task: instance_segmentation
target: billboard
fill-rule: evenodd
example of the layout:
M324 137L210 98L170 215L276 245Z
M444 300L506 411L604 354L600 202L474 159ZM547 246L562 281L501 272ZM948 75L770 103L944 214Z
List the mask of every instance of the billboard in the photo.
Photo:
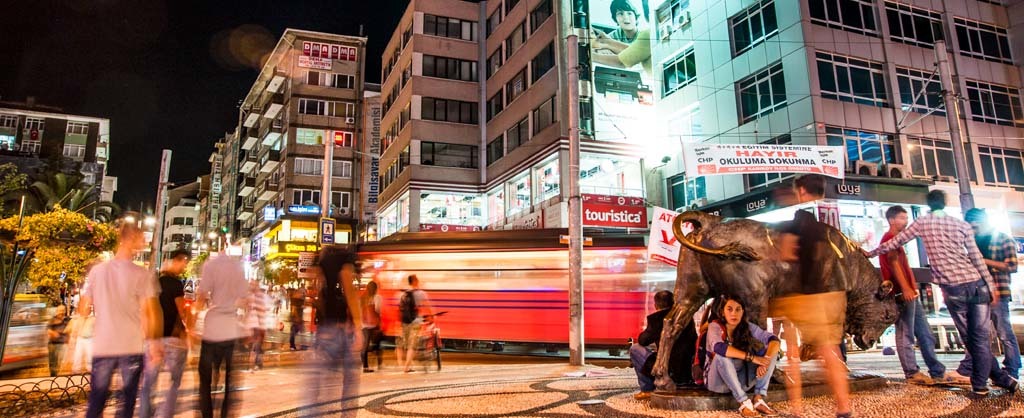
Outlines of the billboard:
M682 151L686 167L691 167L695 174L699 176L729 174L782 173L804 173L819 174L840 179L844 178L845 164L844 148L840 146L809 146L746 144L701 144L688 147Z
M657 85L652 71L651 42L654 26L651 20L651 6L648 0L589 0L589 36L584 38L589 47L592 72L593 138L597 140L641 144L652 135L651 127L654 120L654 95L653 88Z

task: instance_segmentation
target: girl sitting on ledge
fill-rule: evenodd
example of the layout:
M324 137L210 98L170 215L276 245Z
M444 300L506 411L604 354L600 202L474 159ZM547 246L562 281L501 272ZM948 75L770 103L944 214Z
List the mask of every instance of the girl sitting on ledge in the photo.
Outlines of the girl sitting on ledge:
M707 359L705 363L705 380L707 390L718 393L731 393L740 405L739 411L742 416L755 417L761 414L774 415L775 411L764 402L772 375L776 366L776 360L780 347L780 340L774 335L747 320L744 302L734 295L723 295L716 300L708 323L706 342ZM747 391L754 388L754 396L752 401L747 395Z

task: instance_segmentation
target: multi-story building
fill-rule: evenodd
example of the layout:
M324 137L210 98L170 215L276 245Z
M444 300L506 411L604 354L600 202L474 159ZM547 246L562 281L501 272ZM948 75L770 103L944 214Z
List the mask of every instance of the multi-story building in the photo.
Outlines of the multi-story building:
M197 255L199 250L198 246L194 245L201 238L198 234L198 220L200 216L199 199L201 185L200 181L196 181L168 190L167 194L168 198L164 216L164 226L162 236L162 256L165 260L173 250L186 249L192 251Z
M47 160L60 158L73 169L81 173L85 182L96 186L101 200L111 201L116 187L116 177L105 176L109 159L110 129L110 119L67 114L59 108L36 104L31 96L25 103L0 102L0 160L17 164L22 172L30 172Z
M325 145L333 146L333 158L330 165L331 183L329 193L330 216L338 220L336 242L345 243L352 240L358 221L359 173L357 141L361 135L360 109L363 95L365 38L289 29L284 33L241 105L239 128L224 142L223 163L222 207L229 203L229 228L246 243L253 259L297 258L298 250L315 252L323 186ZM228 166L237 163L237 169Z

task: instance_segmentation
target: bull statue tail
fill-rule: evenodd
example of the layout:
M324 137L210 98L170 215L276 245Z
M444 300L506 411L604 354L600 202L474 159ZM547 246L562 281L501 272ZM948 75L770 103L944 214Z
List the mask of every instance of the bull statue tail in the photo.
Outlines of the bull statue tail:
M724 259L733 259L747 261L756 261L762 259L752 248L744 244L736 242L730 243L720 248L709 248L697 243L701 232L703 228L720 222L722 218L699 211L686 211L675 217L672 227L673 233L679 243L685 248L698 254L713 256ZM689 234L684 234L681 227L685 222L693 225L693 231Z

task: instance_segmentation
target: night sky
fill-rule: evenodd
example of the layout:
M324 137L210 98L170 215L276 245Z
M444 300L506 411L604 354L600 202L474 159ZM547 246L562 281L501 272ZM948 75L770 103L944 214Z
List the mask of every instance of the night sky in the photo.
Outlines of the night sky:
M0 38L0 101L24 101L27 96L35 96L37 103L61 107L68 113L109 118L111 122L111 159L107 174L120 177L115 199L124 208L153 207L161 149L173 150L170 181L181 185L209 172L208 158L217 139L237 125L237 106L256 78L261 58L270 51L286 27L356 36L362 23L368 40L367 82L379 82L380 55L408 2L403 0L264 1L202 0L89 0L83 1L25 0L5 3Z

